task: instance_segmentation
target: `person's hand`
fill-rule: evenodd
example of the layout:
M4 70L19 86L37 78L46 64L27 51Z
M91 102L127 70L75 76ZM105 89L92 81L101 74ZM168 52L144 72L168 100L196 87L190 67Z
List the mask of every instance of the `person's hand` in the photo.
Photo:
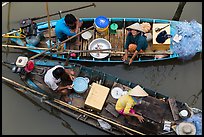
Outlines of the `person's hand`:
M74 85L74 84L70 85L67 85L68 90L69 89L72 89Z
M72 81L75 79L75 75L74 77L75 73L73 70L67 69L65 70L66 72L69 76Z
M144 120L143 116L138 115L137 117L140 123L144 122Z
M69 74L72 81L75 79L75 75L74 77L75 72L72 70L70 70Z
M80 22L78 18L77 23L77 25L80 29L81 25L82 27L83 21Z
M83 22L84 21L79 21L79 19L77 19L76 23L76 27L80 28L82 26Z
M128 57L128 55L126 53L122 58L123 61L126 61Z
M75 78L75 76L74 75L70 75L70 79L73 81Z
M129 61L129 65L131 65L133 61L132 57Z

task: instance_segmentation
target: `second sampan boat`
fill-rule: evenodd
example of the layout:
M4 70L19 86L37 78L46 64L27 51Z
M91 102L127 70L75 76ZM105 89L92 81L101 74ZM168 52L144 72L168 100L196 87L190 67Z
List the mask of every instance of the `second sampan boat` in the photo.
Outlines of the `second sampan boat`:
M169 134L171 135L180 134L178 131L180 124L185 124L182 122L187 122L193 124L196 129L196 134L202 134L202 110L195 108L190 108L187 104L174 99L137 84L100 71L77 64L73 63L63 67L74 70L77 78L81 79L81 86L83 88L84 82L88 85L86 89L80 91L74 88L69 96L72 100L68 102L64 102L59 100L58 96L53 94L53 93L45 84L43 80L43 76L48 69L56 65L63 65L63 63L59 61L53 60L35 59L34 62L35 65L33 70L29 73L25 73L24 68L14 65L12 70L16 73L21 76L22 80L26 83L27 87L20 86L17 82L12 81L2 76L2 80L7 82L13 85L13 87L18 87L18 89L21 89L26 96L35 96L40 99L43 103L55 108L64 113L75 118L80 121L86 123L111 134L122 135L128 134L133 135L156 135ZM126 93L135 86L139 86L150 95L144 98L141 105L133 107L137 113L142 115L145 119L145 123L141 123L135 118L131 117L124 117L123 115L119 115L115 108L115 104L117 100L118 96ZM187 115L184 120L179 113L183 110L187 111ZM117 95L115 91L117 91Z

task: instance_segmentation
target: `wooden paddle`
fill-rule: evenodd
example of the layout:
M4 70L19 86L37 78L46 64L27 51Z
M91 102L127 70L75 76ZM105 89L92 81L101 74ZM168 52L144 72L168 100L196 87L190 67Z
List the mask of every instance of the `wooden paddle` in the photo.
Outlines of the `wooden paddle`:
M10 29L10 17L11 7L11 3L9 1L8 5L9 3L8 8L8 14L7 18L8 16L7 27L7 31L11 30ZM6 55L6 59L8 57L9 49L8 47L7 49L6 52L7 50ZM9 41L9 39L7 39L7 44Z
M96 7L95 3L92 3L92 4L80 7L72 9L65 11L60 11L60 13L65 13L73 11L82 9L87 8L92 6ZM36 17L31 18L31 20L34 20L32 21L42 19L47 17L47 14L46 16ZM54 13L49 16L54 16L59 14L59 12L55 13Z
M49 35L49 42L50 46L52 46L51 43L51 34L50 21L49 11L48 6L48 2L46 2L46 9L48 21L48 25Z
M60 45L56 44L54 44L56 45L42 52L31 57L29 58L32 59L33 59L40 56L48 51L49 51L57 47L58 46L63 46L64 43L70 40L83 33L86 31L91 29L95 27L93 26L90 27L84 30L69 38L63 41L62 41Z

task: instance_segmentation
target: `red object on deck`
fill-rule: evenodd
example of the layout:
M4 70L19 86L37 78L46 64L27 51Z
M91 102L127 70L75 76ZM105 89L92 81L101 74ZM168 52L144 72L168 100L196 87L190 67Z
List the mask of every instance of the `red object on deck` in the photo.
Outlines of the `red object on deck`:
M30 72L34 69L34 61L30 60L29 62L28 60L26 67L25 66L25 71L29 73Z

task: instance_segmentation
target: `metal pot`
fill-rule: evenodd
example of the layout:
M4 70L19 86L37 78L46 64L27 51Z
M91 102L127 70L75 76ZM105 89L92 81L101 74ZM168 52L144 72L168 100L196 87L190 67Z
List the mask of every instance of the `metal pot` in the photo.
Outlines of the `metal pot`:
M80 93L84 93L88 88L89 79L85 77L86 78L82 77L78 77L74 79L73 84L74 85L73 88L75 92Z
M111 49L112 47L111 48L111 43L107 40L103 38L96 38L98 39L94 39L89 45L89 50L98 50L107 49ZM95 52L91 52L90 55L95 58L100 59L102 59L108 56L109 54L108 52L107 54L108 51L105 52L107 53Z

